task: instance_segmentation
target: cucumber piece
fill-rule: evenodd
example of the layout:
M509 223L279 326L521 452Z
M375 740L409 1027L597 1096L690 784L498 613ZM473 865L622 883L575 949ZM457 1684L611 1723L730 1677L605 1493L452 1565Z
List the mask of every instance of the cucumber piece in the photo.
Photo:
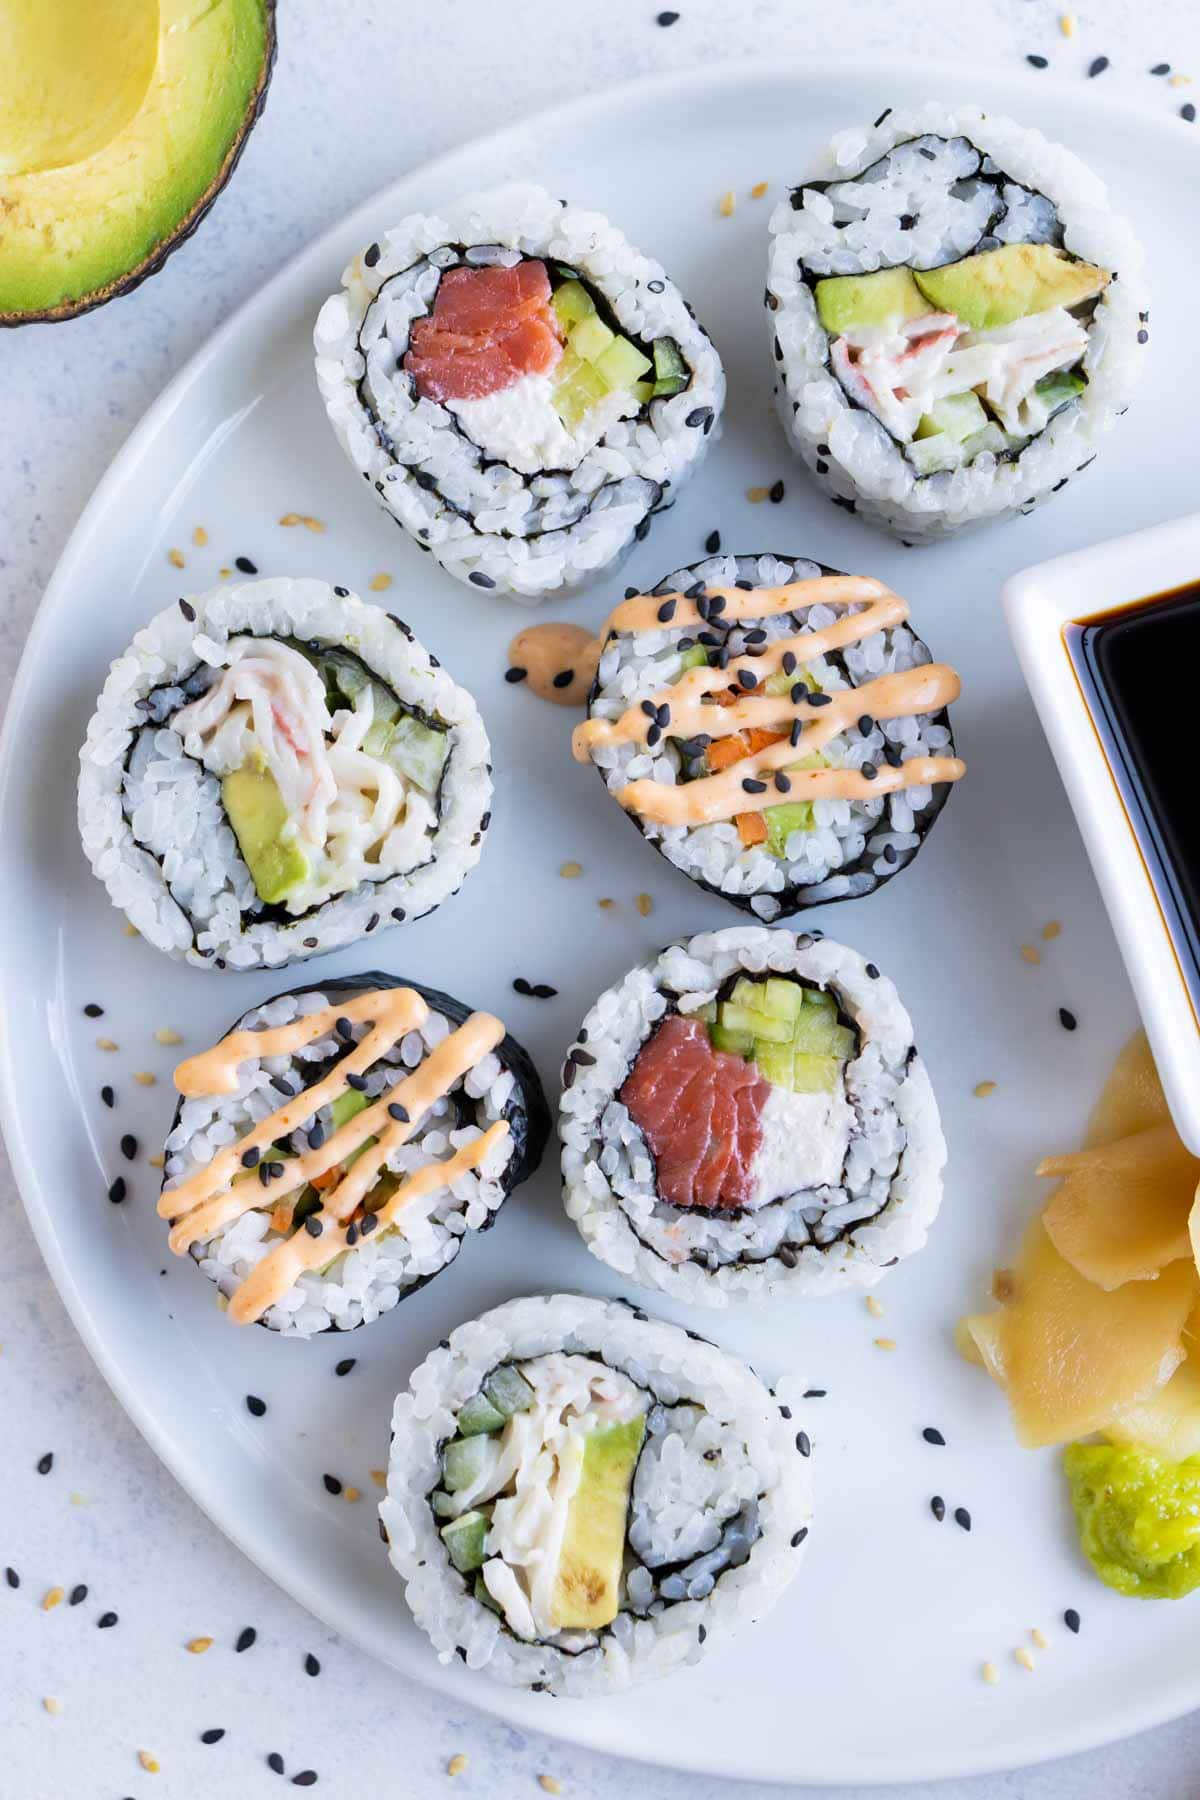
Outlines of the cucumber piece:
M472 1591L475 1599L503 1618L503 1611L488 1589L482 1575L477 1573L475 1577Z
M483 1391L490 1403L506 1419L514 1414L527 1410L534 1402L534 1390L517 1369L510 1363L496 1369L483 1384Z
M754 1060L765 1079L778 1086L792 1089L795 1053L790 1042L786 1044L756 1044Z
M369 1105L368 1096L364 1092L348 1087L344 1092L337 1096L331 1104L332 1121L335 1132Z
M728 1001L722 1006L720 1022L728 1031L750 1035L755 1041L756 1047L763 1042L787 1043L791 1041L792 1031L791 1021L772 1017L763 1012Z
M835 1015L828 1015L813 1008L805 1008L794 1028L792 1043L798 1052L846 1060L855 1050L855 1034L838 1023Z
M606 381L611 392L632 389L634 383L642 380L652 366L650 360L627 338L618 336L594 359L596 368Z
M945 431L933 436L915 439L907 447L908 456L920 474L924 475L960 467L964 457L964 448Z
M962 442L963 459L968 462L984 451L999 453L1005 451L1009 446L1009 437L997 423L989 422L979 431L974 433Z
M654 397L670 397L686 388L690 379L690 372L677 343L672 337L665 336L654 340L652 347L655 379L654 386Z
M640 407L646 406L654 396L654 385L652 381L636 381L631 390L634 399Z
M456 1422L458 1432L463 1438L500 1430L505 1422L505 1415L490 1403L484 1394L479 1393L467 1401L460 1410Z
M1045 376L1035 384L1034 392L1051 411L1056 411L1083 392L1087 385L1086 379L1078 373L1061 369Z
M747 1059L752 1058L755 1048L755 1037L749 1032L732 1030L722 1017L710 1026L710 1036L714 1049L737 1055ZM727 1009L721 1008L723 1014Z
M396 722L389 750L389 760L399 773L427 793L436 792L449 747L447 731L427 726L411 715L404 715Z
M452 1440L444 1448L442 1457L444 1485L449 1492L454 1493L470 1486L485 1476L500 1454L499 1439L481 1434Z
M915 435L917 439L925 439L944 432L957 441L962 442L987 425L988 417L978 397L973 391L957 395L947 396L935 402L928 413L921 417Z
M595 313L595 304L583 283L576 279L572 278L563 282L554 292L551 303L559 323L568 333L570 328Z
M762 1008L773 1017L794 1021L800 1016L804 1003L803 996L805 990L794 981L783 978L771 977L759 984Z
M813 803L808 801L781 803L764 809L764 817L767 828L767 851L781 860L786 859L788 840L795 831L811 831L814 821Z
M554 404L560 418L568 430L576 427L594 404L605 396L608 391L603 379L592 364L581 362L578 368L567 380L556 385L554 392Z
M616 340L613 332L594 312L571 328L568 337L568 342L572 350L586 362L593 363Z
M811 671L805 668L797 668L790 675L781 670L776 671L768 677L763 685L765 693L775 696L789 695L796 682L803 682L810 692L820 692L820 685Z
M453 1566L461 1573L469 1573L481 1568L485 1560L484 1545L490 1521L486 1514L473 1510L465 1513L442 1528L440 1533Z
M795 1050L791 1086L795 1092L832 1092L836 1085L841 1065L840 1061L833 1057Z
M430 1503L435 1516L442 1518L449 1518L453 1516L455 1502L451 1495L438 1488L430 1495Z
M704 646L698 644L694 644L680 654L680 663L679 676L694 667L708 666L708 653Z
M365 754L378 758L384 758L394 736L394 726L390 721L375 719L364 736L362 747Z

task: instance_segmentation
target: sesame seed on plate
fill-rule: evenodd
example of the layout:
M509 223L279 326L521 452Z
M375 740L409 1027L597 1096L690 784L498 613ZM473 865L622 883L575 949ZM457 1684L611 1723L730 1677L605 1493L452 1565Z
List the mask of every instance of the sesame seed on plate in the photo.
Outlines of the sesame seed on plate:
M538 1775L538 1782L543 1791L552 1795L559 1795L563 1792L561 1783L558 1779L548 1774L543 1773Z
M59 1584L48 1589L42 1600L42 1610L47 1612L59 1606L65 1597L65 1591Z
M84 1016L93 1019L103 1016L104 1009L99 1005L95 1003L88 1003L83 1008Z
M118 1048L117 1042L106 1036L100 1036L95 1040L97 1049L106 1052L115 1052Z
M652 898L648 893L642 892L637 895L635 903L638 913L643 917L649 916L653 906Z
M931 1445L944 1447L946 1441L941 1431L933 1427L925 1427L922 1432L922 1436L925 1442Z
M49 1714L55 1716L60 1715L63 1709L61 1700L56 1697L48 1696L43 1699L42 1704L45 1711Z
M1028 54L1026 58L1027 63L1035 69L1042 70L1048 67L1048 58L1037 54Z
M187 1641L186 1648L190 1654L197 1655L202 1654L212 1647L214 1641L211 1636L199 1636Z
M934 1495L930 1501L930 1509L934 1517L939 1523L945 1520L946 1513L945 1500L939 1495Z
M997 1083L991 1079L981 1081L975 1085L972 1090L974 1097L986 1098L996 1091Z
M1076 29L1076 20L1074 15L1067 13L1059 16L1059 28L1062 35L1067 38L1074 37Z
M1022 1667L1029 1672L1033 1672L1036 1666L1034 1657L1028 1647L1023 1645L1017 1647L1013 1653L1014 1660Z
M51 1471L54 1459L53 1452L47 1452L40 1457L36 1465L37 1472L42 1475L46 1475Z
M292 1777L292 1785L300 1787L309 1787L315 1785L318 1780L317 1772L311 1770L305 1770Z
M284 1773L284 1761L281 1755L277 1752L272 1752L267 1755L266 1760L269 1768L274 1772L281 1775Z
M135 1071L133 1075L135 1082L144 1087L152 1086L156 1084L156 1077L154 1073L142 1070L144 1071Z
M151 1773L160 1773L160 1764L150 1751L142 1749L137 1752L137 1760L144 1771Z
M167 553L167 559L170 565L177 569L181 569L185 567L185 559L182 552L177 548L170 548Z
M322 1478L324 1487L328 1493L335 1496L341 1493L343 1484L338 1477L330 1473L325 1473Z
M1110 65L1109 57L1101 55L1093 59L1088 68L1087 72L1088 78L1095 78L1107 70Z
M1074 1609L1067 1609L1063 1615L1064 1623L1073 1634L1079 1634L1081 1622L1079 1613Z
M731 217L735 210L736 202L734 191L726 190L720 197L718 204L718 212L721 217Z
M86 1584L78 1584L72 1589L68 1599L69 1605L73 1607L78 1605L87 1597L88 1589Z
M311 1677L315 1677L319 1675L321 1666L317 1658L309 1652L305 1657L304 1665L306 1674Z
M1075 1014L1065 1007L1059 1007L1058 1012L1058 1018L1060 1023L1065 1030L1072 1032L1076 1030L1078 1022Z
M752 486L746 490L746 498L753 504L759 504L767 499L770 491L767 486Z
M464 1753L458 1753L451 1757L447 1765L446 1771L449 1776L456 1777L464 1773L469 1765L469 1758Z
M369 586L371 591L382 592L390 588L394 579L390 573L382 571L372 577Z
M999 1682L1000 1676L995 1664L990 1661L985 1661L982 1666L981 1671L982 1678L988 1685L995 1685Z
M225 1728L208 1728L200 1734L200 1742L205 1745L212 1745L222 1740L226 1734Z
M897 1347L896 1340L886 1337L878 1337L873 1340L876 1347L884 1351L894 1351Z
M235 1651L241 1653L252 1647L256 1641L257 1633L255 1628L247 1626L240 1632L235 1644Z
M750 195L752 199L760 199L764 197L768 191L769 185L767 181L760 181L752 186L750 190Z
M869 1313L874 1317L882 1317L884 1314L884 1309L882 1304L874 1294L870 1294L865 1297L865 1306Z
M109 1629L116 1626L119 1621L118 1616L114 1611L107 1611L101 1615L97 1621L97 1629Z
M582 875L583 871L582 865L576 861L566 861L559 868L560 877L566 879L573 879Z
M254 1394L247 1394L245 1398L246 1407L253 1417L263 1417L267 1410L266 1402Z
M1032 1641L1037 1648L1044 1650L1049 1649L1049 1643L1044 1633L1038 1628L1032 1628L1030 1634Z
M961 1506L955 1509L954 1518L960 1528L969 1533L972 1527L971 1515L967 1509Z
M162 1027L155 1031L154 1038L161 1046L174 1046L183 1042L182 1034L169 1027Z
M776 504L781 503L785 495L785 485L781 478L770 487L768 497L771 503Z

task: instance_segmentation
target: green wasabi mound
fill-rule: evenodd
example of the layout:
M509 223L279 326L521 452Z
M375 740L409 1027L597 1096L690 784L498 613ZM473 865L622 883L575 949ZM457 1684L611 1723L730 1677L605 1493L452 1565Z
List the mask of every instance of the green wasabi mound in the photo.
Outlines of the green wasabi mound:
M1142 1598L1181 1598L1200 1585L1200 1455L1172 1463L1132 1446L1073 1444L1064 1453L1064 1469L1069 1482L1083 1550L1100 1578L1117 1592Z

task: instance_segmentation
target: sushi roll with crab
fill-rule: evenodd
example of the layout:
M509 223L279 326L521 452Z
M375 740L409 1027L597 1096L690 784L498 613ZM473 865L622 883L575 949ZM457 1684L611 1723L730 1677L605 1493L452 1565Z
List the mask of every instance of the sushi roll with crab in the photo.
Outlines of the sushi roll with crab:
M488 739L473 699L413 637L406 624L341 588L316 580L277 578L225 586L178 601L151 621L112 665L81 751L77 815L85 853L114 903L153 946L197 966L236 969L271 967L351 944L378 929L421 916L457 890L480 856L492 792Z
M550 1124L540 1081L528 1056L493 1015L473 1011L445 993L378 972L281 994L248 1010L215 1046L181 1063L174 1074L180 1100L166 1146L159 1214L170 1223L170 1249L193 1260L218 1288L226 1315L234 1324L258 1323L283 1336L305 1338L328 1329L349 1330L374 1320L451 1265L468 1234L488 1229L505 1199L538 1166Z
M607 787L653 846L699 885L768 921L804 908L867 894L910 864L965 766L955 754L947 708L960 692L955 670L937 662L907 622L908 604L878 580L840 574L812 561L762 555L714 557L676 572L647 594L631 593L614 611L600 633L598 669L585 721L574 730L573 754L596 765Z
M930 104L914 112L885 112L871 128L845 131L832 141L820 177L794 187L772 216L766 297L780 416L795 451L835 503L912 543L1032 508L1083 470L1132 396L1144 365L1149 319L1141 250L1129 226L1111 212L1103 184L1070 152L1004 117Z
M444 1662L453 1656L508 1686L579 1697L618 1692L692 1663L774 1606L798 1570L813 1514L809 1435L747 1367L712 1344L617 1301L554 1294L513 1300L461 1326L419 1366L395 1402L387 1495L379 1508L392 1562L403 1578L411 1611Z
M673 499L706 450L721 414L726 386L719 356L672 280L599 213L559 201L535 185L513 184L454 203L436 214L412 214L355 258L318 317L315 334L317 380L331 425L352 464L371 484L381 504L450 574L483 590L504 592L531 604L607 571Z
M802 1296L873 1286L890 1265L921 1248L940 1206L945 1147L930 1078L913 1042L912 1024L891 981L855 951L826 939L760 927L737 927L676 942L598 998L567 1056L559 1118L565 1205L590 1250L622 1277L690 1302L714 1306L781 1293Z

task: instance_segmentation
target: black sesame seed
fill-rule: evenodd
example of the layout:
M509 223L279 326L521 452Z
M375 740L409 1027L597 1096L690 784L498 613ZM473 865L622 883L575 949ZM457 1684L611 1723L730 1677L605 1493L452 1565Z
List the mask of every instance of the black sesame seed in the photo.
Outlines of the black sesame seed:
M124 1202L127 1195L127 1184L123 1177L117 1176L107 1190L107 1197L112 1205L118 1205Z
M935 1519L939 1522L944 1521L946 1512L945 1501L940 1495L934 1495L930 1501L930 1509Z
M872 962L868 962L865 966L865 972L869 979L876 980L880 978L880 972L877 966Z
M308 1144L310 1149L317 1150L322 1147L326 1139L325 1127L318 1120L313 1124L308 1133Z
M401 1102L391 1102L387 1108L388 1115L394 1120L401 1123L410 1123L410 1115L407 1109Z
M1168 63L1159 63L1151 67L1149 73L1153 76L1164 76L1170 74L1171 65Z
M97 1622L98 1629L108 1629L114 1627L118 1622L118 1615L112 1611L108 1611L101 1615Z
M742 687L748 690L754 690L758 684L758 678L752 671L740 668L737 672L737 680Z
M784 482L780 479L775 482L769 490L768 497L771 503L778 504L783 500L785 493L785 487Z
M1181 118L1190 123L1195 122L1196 116L1196 108L1193 103L1187 102L1180 109L1180 114ZM1140 333L1139 335L1139 341L1144 341Z
M359 1240L360 1231L357 1222L351 1221L346 1230L346 1242L349 1247L356 1245Z
M884 745L884 757L889 766L897 768L902 766L903 759L901 750L895 745L889 743Z
M792 1416L791 1409L785 1404L781 1404L779 1408L780 1416L785 1420L790 1420Z
M647 729L646 740L647 746L651 748L655 747L661 740L662 734L660 727L656 724L653 724Z
M744 778L742 782L742 787L745 792L752 794L759 794L767 791L767 783L753 778Z
M132 1134L127 1133L120 1138L120 1150L127 1160L132 1161L136 1159L138 1152L138 1139Z
M235 1644L235 1651L241 1653L252 1647L256 1641L257 1635L256 1629L252 1627L245 1627L240 1633Z
M310 1653L306 1654L304 1666L307 1674L311 1677L315 1677L319 1675L321 1666L317 1658Z
M367 1084L367 1079L365 1075L351 1071L347 1073L346 1079L348 1086L356 1091L365 1091Z
M339 1377L344 1377L350 1373L356 1365L356 1358L345 1358L337 1363L335 1367L335 1375Z
M827 1394L827 1390L814 1388L810 1388L804 1392L803 1398L807 1399L824 1398Z
M361 1220L361 1233L363 1237L370 1235L376 1228L378 1222L377 1215L373 1213L369 1213Z
M777 790L782 793L788 793L791 789L791 782L787 775L781 771L775 773L774 784Z
M1043 56L1035 54L1029 54L1026 58L1027 63L1034 68L1041 70L1048 67L1048 59Z
M400 907L392 908L392 918L398 922L404 922L406 915L405 909Z
M657 708L654 702L649 699L644 699L640 704L640 708L643 714L653 721L657 716Z
M235 567L244 574L253 575L258 573L257 565L250 559L244 556L238 556L235 560Z
M706 427L711 423L713 412L711 407L700 407L689 413L685 420L685 425L690 428Z
M100 1091L100 1096L103 1104L110 1109L115 1105L115 1096L113 1088L106 1084Z
M90 1019L102 1017L104 1009L99 1005L95 1003L88 1003L83 1008L84 1015Z
M969 1511L963 1507L959 1507L955 1509L954 1516L955 1521L965 1532L970 1532L971 1528L971 1517Z
M1058 1009L1058 1018L1064 1029L1068 1031L1074 1031L1077 1027L1078 1022L1076 1016L1066 1007Z
M1074 1608L1065 1610L1063 1615L1064 1623L1073 1634L1079 1634L1081 1622L1079 1613Z
M662 623L669 623L673 618L677 608L677 599L671 599L662 603L657 610L657 620Z
M878 129L890 114L893 110L890 106L884 109L884 110L874 122L873 129Z
M832 703L832 696L821 692L814 692L808 695L808 703L811 707L820 708L828 705Z
M1137 332L1137 342L1141 345L1145 345L1149 340L1149 332L1143 327ZM1193 110L1193 117L1194 115L1194 107Z
M782 1242L778 1248L776 1254L779 1261L787 1268L794 1268L797 1263L797 1253L791 1245Z
M790 745L794 748L799 744L803 730L802 720L796 719L792 724L789 736Z
M181 597L178 602L181 613L188 622L194 622L197 615L194 607L185 599Z
M1095 78L1107 70L1110 65L1109 58L1104 55L1094 58L1089 66L1087 73L1089 78Z
M343 1485L340 1479L333 1474L325 1473L322 1478L325 1489L331 1495L337 1496L341 1494Z
M891 866L898 861L898 854L894 846L890 843L885 845L882 853L884 862Z
M791 1537L791 1547L797 1548L804 1542L808 1535L808 1527L806 1526L797 1530Z
M558 990L550 984L540 983L534 986L532 990L532 996L541 999L550 999L557 996Z
M909 213L905 213L900 216L899 223L899 229L903 231L910 231L914 229L917 223L917 215Z
M304 1221L304 1227L308 1234L315 1239L320 1237L323 1233L323 1224L320 1218L314 1214L310 1214Z
M872 761L864 761L860 766L860 772L864 778L869 781L876 779L878 772L877 766Z
M708 554L713 555L719 553L721 545L721 539L719 530L713 530L706 539L705 544L705 549Z
M796 1448L802 1456L807 1457L811 1454L811 1442L807 1433L802 1430L796 1435L795 1443Z
M495 587L495 580L482 571L473 569L469 576L469 581L480 588L491 589Z
M304 947L310 949L316 948L319 941L317 937L306 937L304 940Z
M646 283L647 290L654 293L659 294L665 291L665 282L659 279L652 279Z
M366 267L373 268L378 264L381 254L380 244L373 242L366 250L363 255L363 261Z
M518 977L513 980L512 985L514 991L523 996L530 996L532 993L532 986L524 977Z
M505 679L507 683L516 685L527 678L528 671L525 667L514 665L508 668L505 673Z
M721 595L714 595L710 600L709 605L711 614L718 615L724 612L727 607L727 600L725 596Z
M672 11L662 11L657 15L656 22L658 26L665 28L672 26L677 22L680 16L678 12Z
M268 1765L273 1772L282 1775L285 1767L283 1757L277 1752L268 1753L266 1760Z
M273 1161L265 1165L266 1173L270 1179L280 1179L284 1174L284 1167L283 1162Z
M873 728L873 721L869 715L861 715L857 722L857 727L860 733L865 736L869 735Z
M793 674L797 666L797 659L795 653L789 650L784 653L781 664L784 674L789 675Z
M929 1444L939 1446L944 1446L946 1441L942 1433L937 1428L925 1427L922 1433L924 1441Z
M258 1396L248 1393L245 1398L246 1407L253 1417L263 1417L267 1410L266 1403Z
M828 463L822 459L818 459L815 464L815 472L819 475L824 475L828 473Z
M88 1592L88 1588L86 1584L77 1584L71 1591L69 1598L69 1605L73 1607L79 1605L87 1596Z
M569 668L557 672L552 679L552 685L555 689L562 690L570 686L574 679L575 675L574 669Z
M212 1745L221 1741L226 1734L225 1728L209 1728L200 1734L200 1742L205 1745Z
M339 1016L335 1021L334 1028L336 1035L345 1040L350 1040L353 1036L353 1024L346 1016Z

